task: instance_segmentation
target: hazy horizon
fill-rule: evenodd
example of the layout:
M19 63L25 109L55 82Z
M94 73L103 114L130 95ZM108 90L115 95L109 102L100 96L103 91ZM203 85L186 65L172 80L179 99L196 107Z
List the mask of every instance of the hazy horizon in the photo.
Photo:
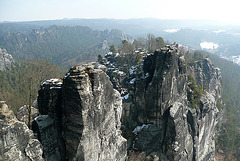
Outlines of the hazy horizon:
M239 2L234 0L223 1L211 0L213 1L204 0L200 1L184 0L179 1L177 0L147 0L149 1L141 0L117 0L113 1L109 0L90 0L86 1L72 0L67 1L59 0L36 0L32 1L24 0L0 0L0 22L8 21L12 22L31 21L54 20L81 18L90 19L99 19L103 18L110 19L128 19L151 18L163 20L212 20L222 22L229 24L240 24L240 20L238 16L240 14L240 10L238 10Z

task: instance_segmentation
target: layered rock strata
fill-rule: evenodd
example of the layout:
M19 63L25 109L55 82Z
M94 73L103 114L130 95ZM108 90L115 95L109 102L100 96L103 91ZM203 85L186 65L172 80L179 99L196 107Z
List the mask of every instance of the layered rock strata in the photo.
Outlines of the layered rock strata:
M89 65L74 66L67 74L62 81L53 79L46 81L41 87L38 98L39 108L39 112L43 115L36 118L33 129L35 130L39 139L43 145L45 156L49 160L60 156L59 160L81 160L91 161L116 160L121 161L125 160L127 153L126 146L126 140L121 135L121 124L120 120L122 111L122 101L119 92L113 88L108 76L100 69L95 69L93 65ZM56 138L59 138L61 144L56 144ZM64 151L64 155L59 155L63 149ZM53 133L54 129L57 129L57 134ZM52 142L52 144L47 144L47 142Z
M42 156L43 152L42 147L40 143L37 139L34 139L34 137L33 132L29 129L25 123L18 121L13 112L13 111L9 110L7 104L6 106L5 102L1 101L0 104L0 156L0 160L23 161L42 161L44 160Z
M67 153L70 160L74 158L78 160L125 160L126 152L126 140L121 135L121 123L120 121L122 109L122 103L120 95L116 90L114 90L108 76L101 70L88 66L85 67L81 66L77 66L76 69L72 69L63 81L63 89L62 106L63 112L62 123L64 130L63 136L65 140Z
M62 80L60 79L49 79L51 80L46 80L41 86L39 91L38 100L38 104L39 112L41 115L35 118L33 122L33 130L35 134L43 146L45 160L53 161L56 160L65 160L65 144L62 135L61 116L62 118L61 108L61 104Z

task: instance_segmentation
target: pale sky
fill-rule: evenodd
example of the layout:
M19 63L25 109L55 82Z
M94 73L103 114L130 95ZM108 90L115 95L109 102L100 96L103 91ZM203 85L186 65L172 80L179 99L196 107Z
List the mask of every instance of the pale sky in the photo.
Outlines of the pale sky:
M172 19L204 19L217 20L234 23L240 22L240 0L0 0L0 21L19 21L42 20L72 18L114 18L118 19L135 18L147 18Z

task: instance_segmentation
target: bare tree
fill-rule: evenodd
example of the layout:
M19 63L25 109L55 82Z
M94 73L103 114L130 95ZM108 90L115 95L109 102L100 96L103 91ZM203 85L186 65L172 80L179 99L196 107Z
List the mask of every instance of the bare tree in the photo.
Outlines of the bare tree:
M135 39L133 43L133 46L135 50L136 50L140 49L138 48L145 49L146 41L146 39L142 37Z
M149 33L147 36L146 45L148 51L152 52L155 48L156 44L155 37L154 35Z
M50 63L46 61L35 59L31 59L30 61L26 61L22 63L22 67L20 73L19 71L21 83L19 89L20 87L20 93L24 93L23 97L22 95L23 102L27 107L28 121L28 125L30 129L31 127L31 115L32 111L31 106L33 102L37 97L37 92L41 83L47 79L58 76L57 74L59 69L57 66Z

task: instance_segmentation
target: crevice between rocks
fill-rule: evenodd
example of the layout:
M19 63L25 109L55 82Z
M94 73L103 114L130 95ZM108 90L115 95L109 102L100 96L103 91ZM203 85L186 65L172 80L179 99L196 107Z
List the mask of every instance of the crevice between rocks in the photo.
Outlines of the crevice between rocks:
M193 142L195 142L194 137L196 135L196 131L194 126L195 122L194 124L194 119L192 114L190 110L189 110L187 114L188 132L189 130L189 132L192 137L193 145L193 156L192 161L196 161L196 148L194 147L195 143Z

